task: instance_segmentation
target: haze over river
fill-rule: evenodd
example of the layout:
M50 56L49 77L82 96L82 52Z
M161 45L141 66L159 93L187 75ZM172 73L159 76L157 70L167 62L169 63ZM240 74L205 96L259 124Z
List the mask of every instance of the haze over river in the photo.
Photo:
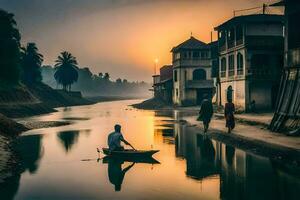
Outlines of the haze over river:
M299 170L282 163L275 162L265 157L258 156L209 139L179 120L185 114L178 111L146 111L134 109L127 105L139 102L135 100L98 103L94 105L59 108L57 112L45 115L23 119L28 120L55 121L70 120L75 123L67 126L34 130L25 133L18 140L15 148L16 154L22 166L22 170L12 176L5 188L1 188L1 200L3 196L9 199L131 199L187 199L298 199L300 188L300 179ZM137 149L157 149L161 151L153 156L160 164L131 163L97 161L98 155L96 151L96 147L105 147L108 134L113 131L113 127L116 123L121 124L124 137Z

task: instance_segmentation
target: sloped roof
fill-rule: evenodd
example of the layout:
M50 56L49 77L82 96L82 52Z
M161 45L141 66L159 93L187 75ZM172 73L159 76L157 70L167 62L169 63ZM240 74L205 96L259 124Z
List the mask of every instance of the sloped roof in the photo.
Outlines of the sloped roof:
M192 36L190 38L177 46L172 48L171 52L176 52L180 50L189 50L202 49L206 49L210 47L205 43L199 40L198 40Z
M284 6L285 5L285 1L283 0L280 1L276 3L272 4L270 5L272 6Z
M271 14L273 15L267 14L256 14L252 15L247 15L234 17L220 25L214 28L216 30L222 29L229 26L236 24L242 23L246 23L263 22L268 22L279 23L283 23L283 19L284 21L283 15L277 15Z

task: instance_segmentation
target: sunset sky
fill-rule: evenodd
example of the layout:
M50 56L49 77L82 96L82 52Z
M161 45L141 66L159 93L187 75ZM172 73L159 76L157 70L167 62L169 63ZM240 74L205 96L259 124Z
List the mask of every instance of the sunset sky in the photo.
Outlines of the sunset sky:
M274 0L0 0L0 8L14 13L22 36L22 43L31 42L36 42L45 59L44 64L52 64L61 50L67 50L77 57L80 67L88 67L94 72L109 72L113 79L120 77L132 80L141 80L150 81L153 71L154 59L159 58L159 65L169 64L171 60L170 48L189 38L192 32L195 37L205 42L210 42L210 33L214 27L233 16L233 10L253 7L267 3L278 2Z

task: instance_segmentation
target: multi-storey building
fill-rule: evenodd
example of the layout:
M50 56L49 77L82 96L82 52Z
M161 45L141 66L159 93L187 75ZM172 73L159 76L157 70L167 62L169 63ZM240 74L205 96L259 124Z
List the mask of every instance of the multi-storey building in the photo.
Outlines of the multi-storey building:
M277 106L276 111L270 126L271 130L275 131L279 131L287 129L291 130L291 134L300 134L300 28L299 24L300 14L300 0L283 0L278 3L274 4L274 6L285 6L285 45L284 68L281 79L280 89L280 93L278 97Z
M210 45L198 40L191 36L191 38L180 44L172 49L171 51L173 55L173 103L180 106L193 105L199 105L204 98L211 98L214 94L214 83L211 75L212 71L211 49Z
M219 57L220 95L218 99L223 106L228 99L232 99L238 108L246 111L255 106L256 110L270 110L275 107L276 99L278 93L280 74L282 68L284 35L283 16L279 15L256 14L256 15L237 16L216 27L215 30L218 31Z

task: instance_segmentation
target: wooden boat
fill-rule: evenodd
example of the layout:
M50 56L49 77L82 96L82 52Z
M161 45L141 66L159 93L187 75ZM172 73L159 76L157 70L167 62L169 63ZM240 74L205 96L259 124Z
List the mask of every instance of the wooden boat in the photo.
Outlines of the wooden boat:
M103 163L118 163L131 162L136 163L153 164L159 164L161 163L152 157L133 157L129 158L129 157L126 158L114 156L105 156L102 160Z
M149 151L143 150L136 150L126 149L122 151L111 151L107 148L102 148L104 154L110 156L114 156L126 158L131 158L136 157L134 158L141 157L150 157L154 154L160 151L158 150L147 150Z

